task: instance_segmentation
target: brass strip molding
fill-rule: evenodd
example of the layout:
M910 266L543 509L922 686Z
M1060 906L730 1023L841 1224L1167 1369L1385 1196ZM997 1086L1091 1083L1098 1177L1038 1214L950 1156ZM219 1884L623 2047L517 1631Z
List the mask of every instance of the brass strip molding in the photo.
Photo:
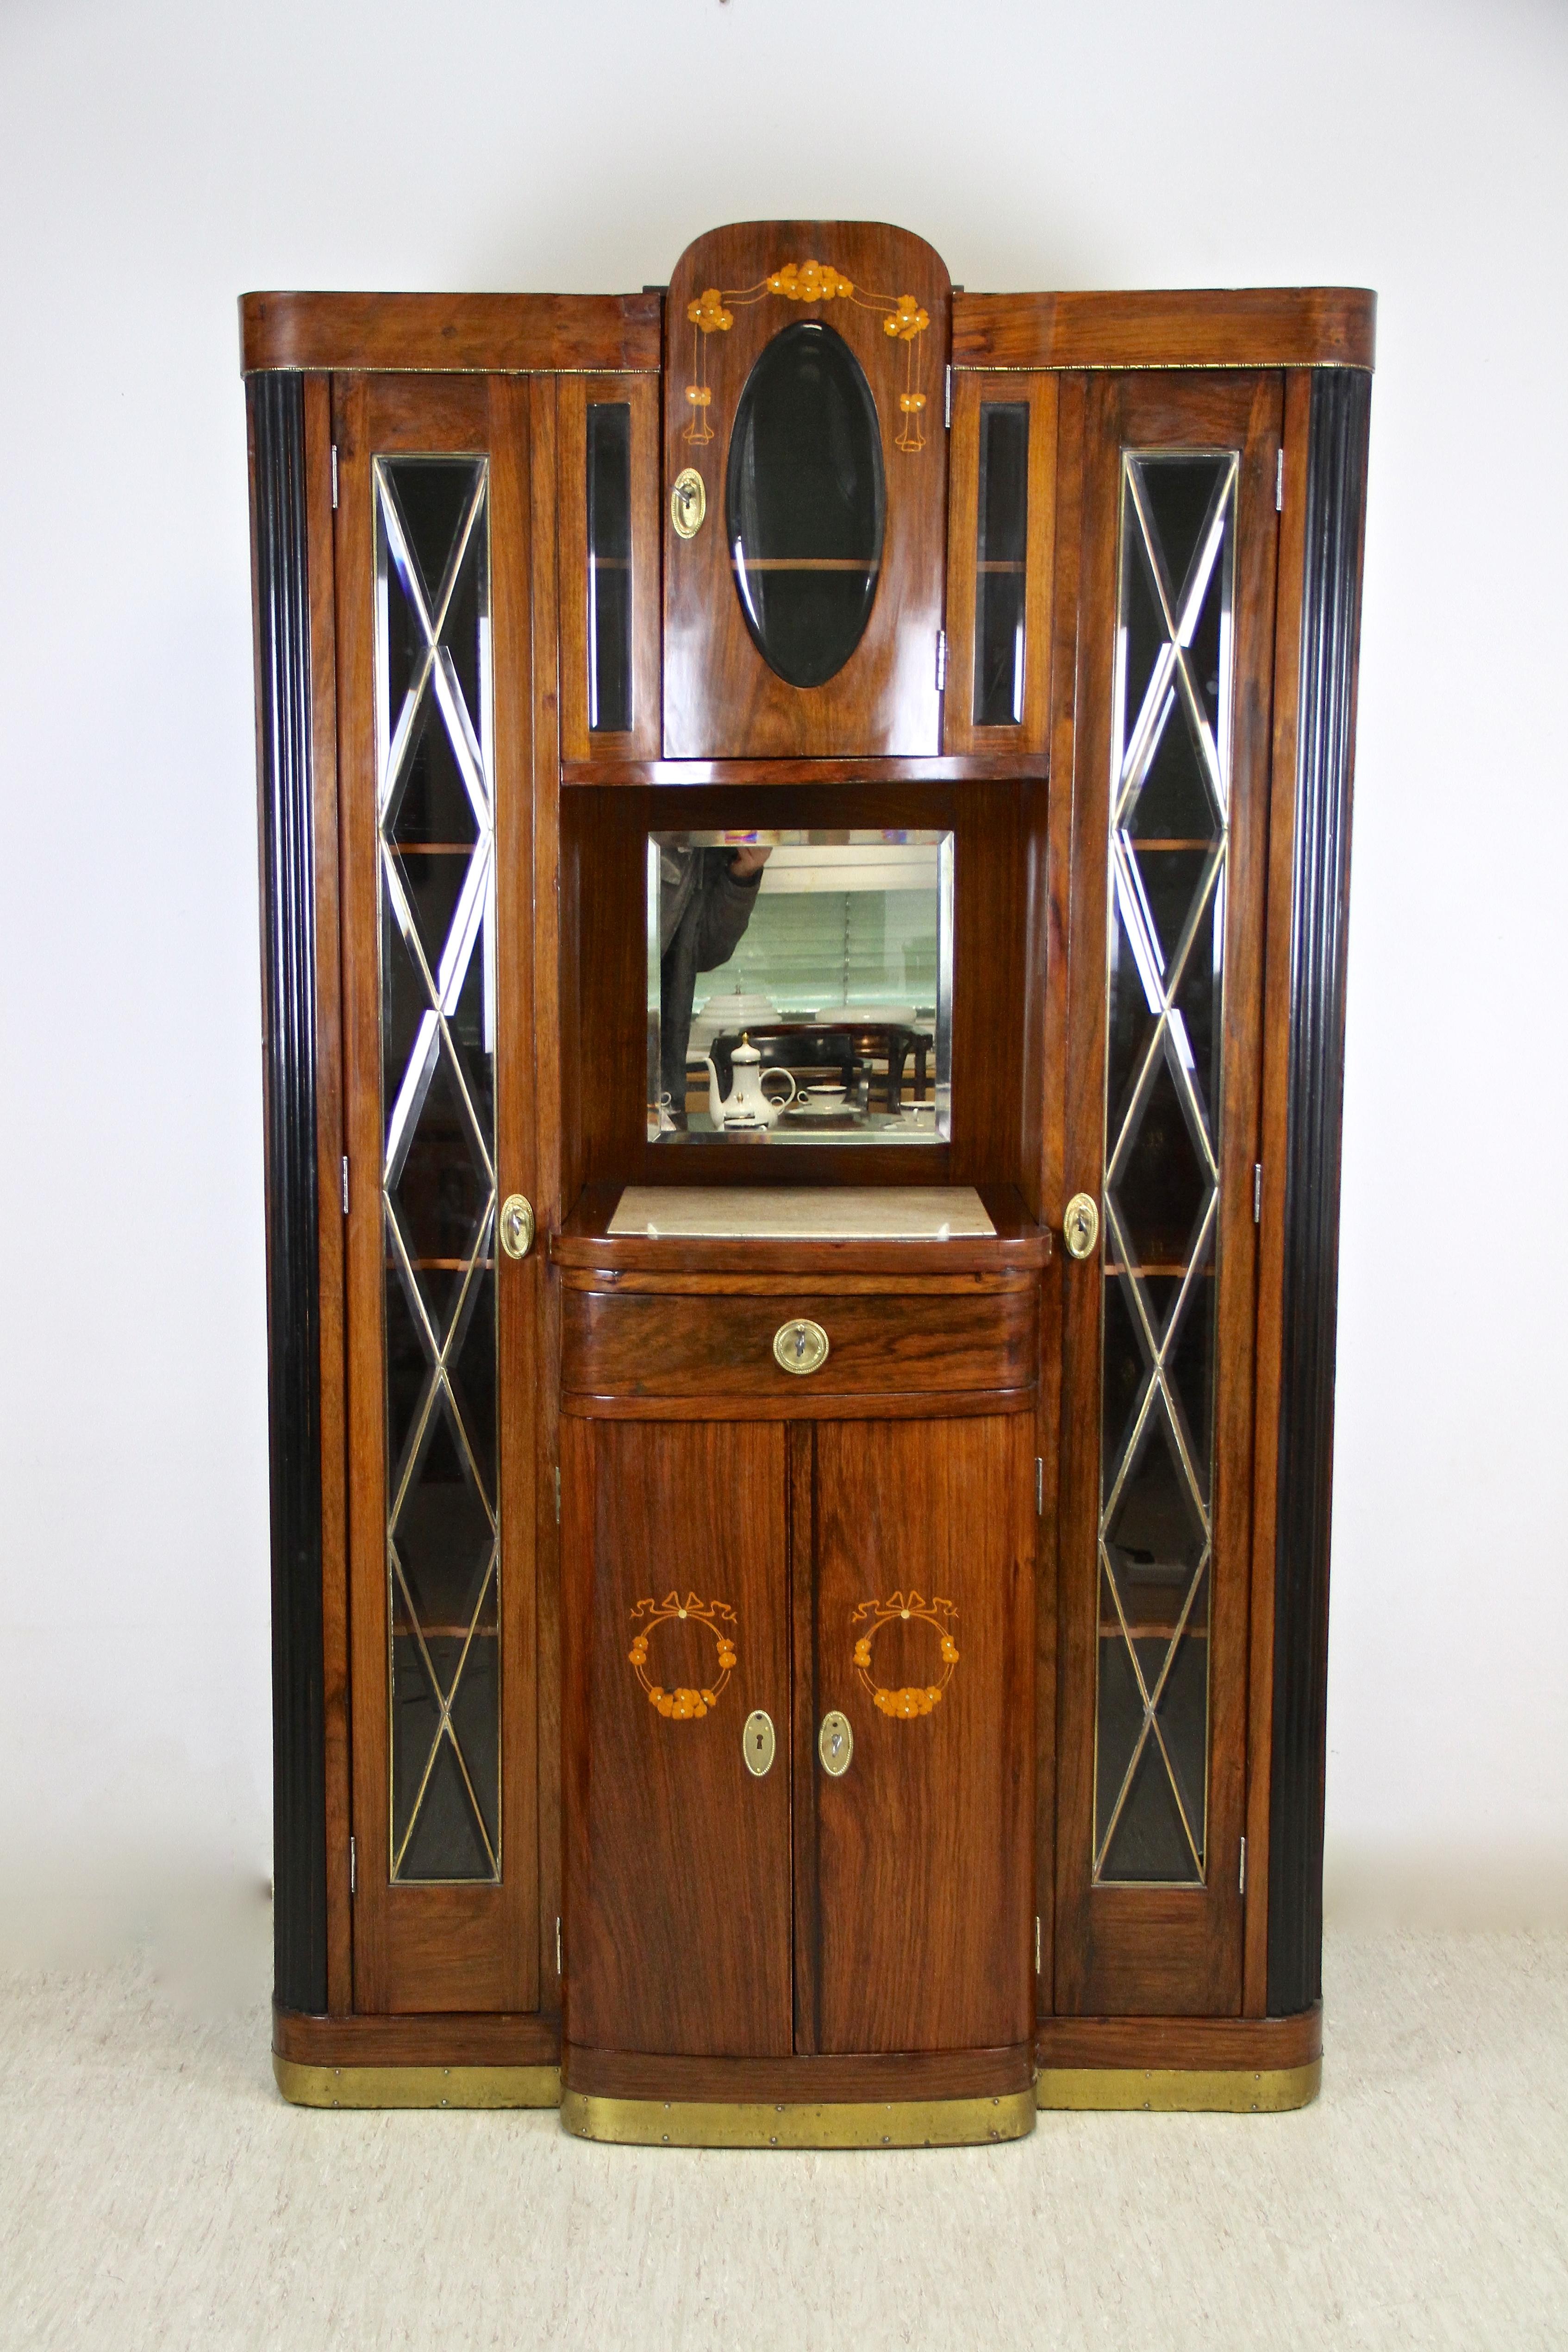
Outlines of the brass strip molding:
M1035 2095L1029 2089L995 2096L912 2101L779 2104L614 2098L583 2094L568 2088L561 2095L561 2121L565 2129L585 2139L638 2146L819 2149L972 2146L1015 2140L1028 2136L1035 2123Z
M1321 2088L1322 2057L1297 2067L1268 2070L1143 2068L1040 2068L1033 2095L1041 2109L1172 2112L1281 2113L1308 2105Z
M279 2092L291 2104L319 2108L371 2109L409 2108L556 2108L561 2101L560 2070L554 2064L509 2066L329 2065L298 2063L273 2053L273 2070Z

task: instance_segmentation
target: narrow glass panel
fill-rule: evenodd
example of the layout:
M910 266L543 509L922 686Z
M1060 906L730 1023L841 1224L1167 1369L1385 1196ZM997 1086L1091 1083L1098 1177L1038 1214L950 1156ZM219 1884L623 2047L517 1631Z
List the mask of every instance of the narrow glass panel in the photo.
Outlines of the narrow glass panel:
M496 1879L500 1852L494 1123L495 968L487 467L484 458L407 457L375 460L383 1161L382 1171L392 1875L395 1880Z
M1027 404L982 404L980 415L975 643L974 720L983 726L1021 723L1024 673L1024 629L1027 530L1029 410Z
M593 731L624 731L632 725L632 662L631 410L626 403L591 403L587 409L588 624L590 726Z
M1236 460L1231 452L1125 453L1123 457L1110 857L1105 1150L1099 1653L1093 1862L1096 1883L1203 1883L1206 1848L1209 1605L1223 1031L1223 956L1228 848Z

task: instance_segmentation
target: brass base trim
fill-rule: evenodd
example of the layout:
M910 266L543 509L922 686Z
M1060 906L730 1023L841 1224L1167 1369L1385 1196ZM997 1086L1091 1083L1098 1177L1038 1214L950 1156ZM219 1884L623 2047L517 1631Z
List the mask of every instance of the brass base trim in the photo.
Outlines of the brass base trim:
M612 2098L567 2090L560 2096L563 2128L584 2139L638 2146L819 2149L972 2146L1020 2139L1035 2127L1035 2099L1032 2088L994 2096L908 2101L783 2104Z
M1040 2068L1037 2080L1035 2099L1041 2109L1176 2112L1279 2113L1303 2107L1316 2098L1322 2084L1322 2057L1293 2068L1262 2070L1095 2068Z
M293 2062L274 2053L273 2071L279 2092L290 2104L319 2108L371 2109L475 2108L556 2108L561 2101L560 2073L558 2065L353 2065L336 2066Z

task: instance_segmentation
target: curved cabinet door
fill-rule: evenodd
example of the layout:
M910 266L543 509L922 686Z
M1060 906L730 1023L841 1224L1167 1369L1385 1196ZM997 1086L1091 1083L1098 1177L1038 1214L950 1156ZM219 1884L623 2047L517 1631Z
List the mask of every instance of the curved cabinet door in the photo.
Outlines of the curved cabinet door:
M564 1420L561 1423L566 1863L565 2037L575 2047L656 2054L778 2057L791 2051L789 1685L784 1429L779 1423ZM765 1712L775 1730L774 1761L760 1774L747 1759L748 1718Z
M809 1749L797 1719L798 2046L806 2051L869 2053L994 2049L1028 2042L1033 2032L1033 1825L1035 1486L1032 1414L916 1421L822 1423L791 1436L815 1455L814 1511L794 1512L816 1535L810 1622L797 1615L798 1669L813 1730ZM833 1712L849 1718L853 1748L841 1773L824 1768L816 1729Z
M353 1919L355 2007L368 2011L530 2011L539 2000L533 1500L538 1256L516 1259L497 1245L498 1211L511 1192L537 1196L532 1118L530 808L528 780L528 385L504 378L341 378L334 423L340 462L337 564L342 869L353 1829L358 1869Z
M1074 811L1066 1185L1098 1204L1098 1241L1065 1265L1055 2008L1098 2014L1236 2014L1241 2004L1250 1506L1263 917L1282 385L1274 374L1091 378L1086 391Z

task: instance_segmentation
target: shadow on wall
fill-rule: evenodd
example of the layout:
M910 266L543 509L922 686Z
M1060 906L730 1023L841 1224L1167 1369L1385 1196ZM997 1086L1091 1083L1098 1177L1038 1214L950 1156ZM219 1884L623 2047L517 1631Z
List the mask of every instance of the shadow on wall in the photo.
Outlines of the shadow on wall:
M1324 1921L1342 1927L1425 1927L1462 1931L1568 1929L1568 1840L1536 1853L1458 1844L1438 1847L1380 1846L1339 1839L1328 1843L1324 1868Z

